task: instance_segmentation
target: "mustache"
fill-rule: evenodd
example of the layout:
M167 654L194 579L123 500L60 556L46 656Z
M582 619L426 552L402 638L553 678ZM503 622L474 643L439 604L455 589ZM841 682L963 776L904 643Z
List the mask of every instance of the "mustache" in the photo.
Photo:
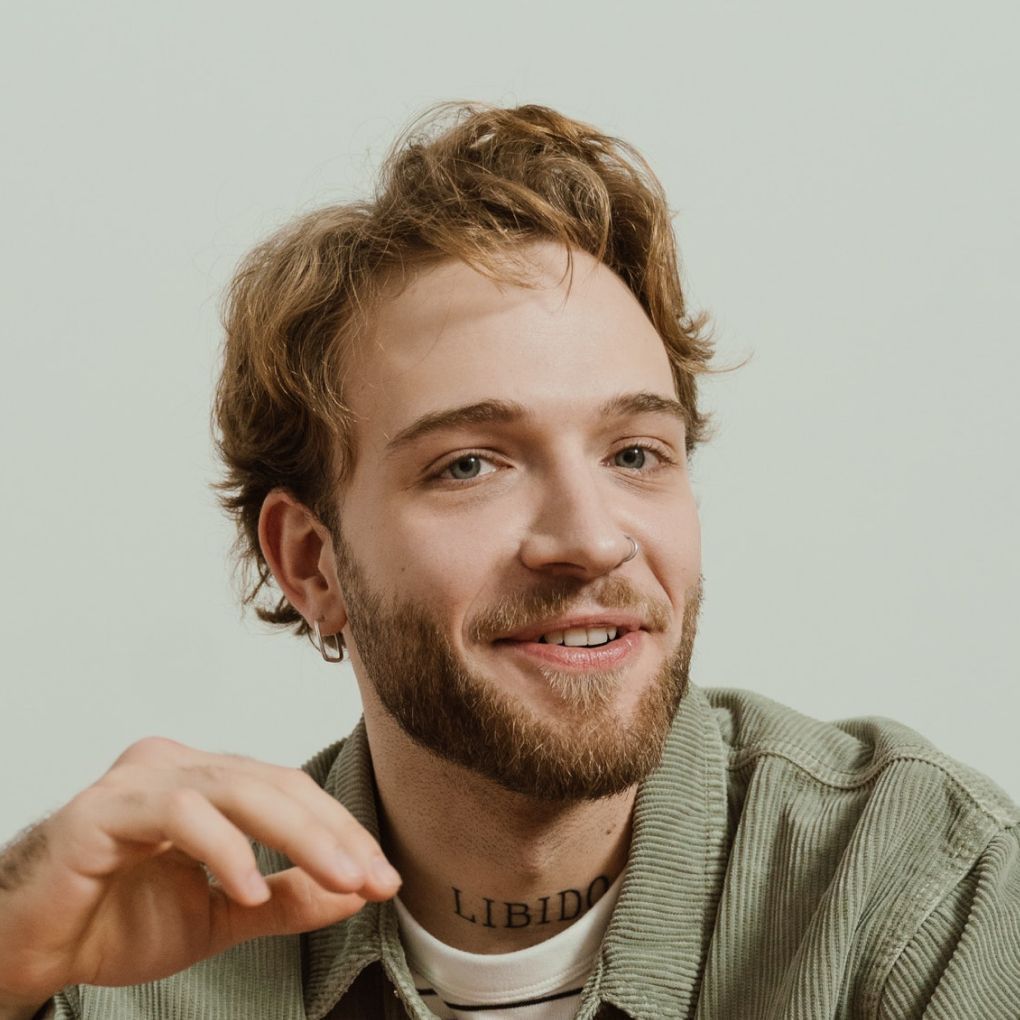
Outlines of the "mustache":
M593 583L561 580L552 585L509 594L492 606L480 611L468 626L468 636L472 641L482 643L506 634L539 624L550 617L564 615L576 609L595 610L619 609L635 612L650 631L667 630L673 618L672 608L668 602L643 595L627 580L621 577L607 577Z

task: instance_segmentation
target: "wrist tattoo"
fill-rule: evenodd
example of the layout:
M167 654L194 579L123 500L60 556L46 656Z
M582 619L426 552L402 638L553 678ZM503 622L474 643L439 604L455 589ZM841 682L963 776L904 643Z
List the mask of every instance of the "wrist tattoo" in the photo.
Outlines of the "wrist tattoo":
M572 921L596 904L612 883L606 875L598 875L588 886L586 890L568 888L550 896L543 896L532 902L516 901L498 901L482 896L472 903L458 887L452 887L454 913L467 922L489 928L516 929L532 926Z

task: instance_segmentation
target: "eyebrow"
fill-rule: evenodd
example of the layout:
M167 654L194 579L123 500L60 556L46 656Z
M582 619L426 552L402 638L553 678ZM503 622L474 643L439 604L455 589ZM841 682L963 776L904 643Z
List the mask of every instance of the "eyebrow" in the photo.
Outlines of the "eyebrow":
M386 453L390 454L438 431L455 429L460 427L483 424L508 424L529 418L530 414L524 406L516 402L497 399L490 399L466 405L427 413L403 429L386 444ZM618 395L603 403L597 412L600 418L616 418L641 414L664 414L686 423L687 416L682 404L675 400L645 391Z
M687 415L682 404L675 399L667 398L651 392L641 391L633 393L624 394L606 401L600 408L599 413L601 417L621 417L652 413L668 415L685 424Z
M387 443L387 453L391 452L415 442L427 435L443 430L449 430L469 425L488 424L508 424L527 417L526 409L521 404L509 401L494 399L428 413L422 416L401 431Z

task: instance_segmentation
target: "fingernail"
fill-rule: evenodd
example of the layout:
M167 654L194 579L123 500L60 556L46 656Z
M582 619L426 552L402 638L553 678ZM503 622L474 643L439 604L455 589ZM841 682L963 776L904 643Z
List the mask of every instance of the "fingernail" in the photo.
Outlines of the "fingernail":
M244 883L247 892L252 898L263 902L269 898L270 894L269 888L264 878L257 870L249 874Z
M335 867L338 874L344 881L352 882L358 882L362 880L364 876L364 871L350 855L342 850L337 852L335 859Z
M372 866L372 872L375 878L380 882L386 885L395 885L400 883L401 879L399 874L385 859L380 857L375 859Z

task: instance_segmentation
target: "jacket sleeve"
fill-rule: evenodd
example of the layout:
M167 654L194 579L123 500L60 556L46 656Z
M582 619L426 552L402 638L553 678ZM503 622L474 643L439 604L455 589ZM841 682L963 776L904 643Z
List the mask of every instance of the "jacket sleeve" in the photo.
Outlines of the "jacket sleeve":
M1020 825L1001 830L989 843L968 874L932 912L900 956L887 981L878 1013L879 1020L958 1020L979 1017L985 1020L1015 1020L1020 1014Z

